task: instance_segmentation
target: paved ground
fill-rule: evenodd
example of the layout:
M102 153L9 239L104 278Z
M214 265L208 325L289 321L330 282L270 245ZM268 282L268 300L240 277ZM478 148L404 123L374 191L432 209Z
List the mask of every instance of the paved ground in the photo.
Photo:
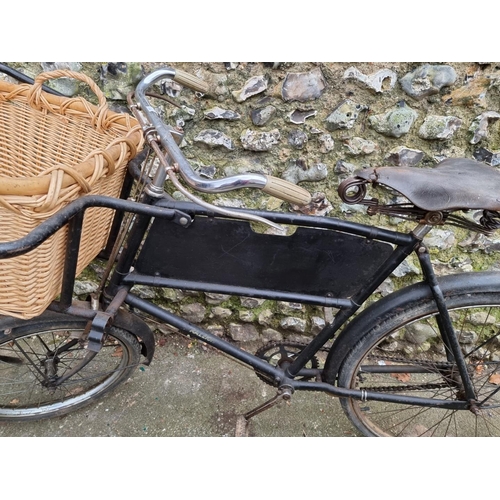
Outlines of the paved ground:
M158 347L151 365L137 370L127 383L93 405L82 409L64 417L43 421L24 423L0 423L0 437L40 436L63 437L97 436L144 437L234 436L237 416L254 408L275 395L275 389L261 382L252 371L204 346L192 343L178 334L169 334L164 346ZM249 430L249 435L262 437L273 436L301 437L330 436L336 437L355 436L355 431L342 412L338 400L324 394L296 393L290 403L283 403L253 418Z

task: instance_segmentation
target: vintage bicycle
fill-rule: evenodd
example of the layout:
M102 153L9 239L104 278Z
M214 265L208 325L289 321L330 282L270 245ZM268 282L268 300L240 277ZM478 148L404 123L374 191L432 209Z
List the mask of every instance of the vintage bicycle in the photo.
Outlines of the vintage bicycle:
M415 221L407 233L336 218L283 212L218 207L204 201L186 188L212 194L243 188L259 189L295 204L308 204L311 195L300 187L277 178L251 173L213 180L199 176L181 151L182 131L163 123L151 101L159 95L149 93L154 84L169 78L197 92L208 93L207 84L193 76L169 67L159 69L144 77L129 98L129 109L141 126L147 146L131 162L121 197L87 195L72 201L19 240L0 243L0 258L7 259L28 253L64 228L69 227L61 292L40 315L27 319L4 315L0 319L0 419L11 422L60 416L95 401L129 378L136 366L152 362L155 348L154 334L141 315L149 316L211 346L250 368L249 374L276 388L276 396L235 421L236 435L245 435L250 419L281 401L290 400L296 391L317 391L337 397L352 424L366 436L491 436L500 435L500 272L465 272L437 278L424 238L436 226L451 224L487 235L500 226L500 173L492 167L466 158L446 159L433 168L378 167L361 170L340 184L338 191L343 202L366 205L369 214L381 214ZM216 293L328 307L336 311L333 319L306 345L286 341L266 343L253 354L136 294L136 285ZM84 302L72 300L84 217L89 210L112 210L116 214L107 249L108 264L97 293ZM410 254L417 255L424 279L373 302L373 293ZM394 191L409 201L388 205L368 196L368 189ZM167 184L184 194L189 201L176 201L164 190ZM326 351L326 362L321 366L317 354ZM273 231L257 230L264 225Z

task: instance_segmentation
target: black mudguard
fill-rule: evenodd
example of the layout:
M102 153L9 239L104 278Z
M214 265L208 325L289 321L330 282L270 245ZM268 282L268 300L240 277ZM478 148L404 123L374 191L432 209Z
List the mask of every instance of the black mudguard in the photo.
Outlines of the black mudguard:
M149 365L153 357L155 349L155 341L154 334L145 322L138 317L127 311L120 309L113 323L114 325L127 331L136 336L141 345L141 352L145 359L144 364ZM83 317L47 310L38 317L26 320L5 316L0 316L0 338L4 335L8 335L12 329L19 329L28 324L37 323L41 325L47 325L60 320L82 322Z
M379 300L368 307L351 321L335 340L327 358L324 371L325 382L334 384L340 369L345 358L368 330L369 330L387 314L392 311L405 310L416 302L433 298L430 288L426 282L419 282L397 291ZM500 272L476 272L450 275L439 278L438 282L446 299L451 293L484 292L500 292Z

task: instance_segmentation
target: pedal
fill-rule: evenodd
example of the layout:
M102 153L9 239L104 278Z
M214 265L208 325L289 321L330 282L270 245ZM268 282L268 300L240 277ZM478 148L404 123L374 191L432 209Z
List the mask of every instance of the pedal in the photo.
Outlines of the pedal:
M289 401L293 393L293 389L289 386L281 386L278 390L277 395L268 401L243 415L238 416L236 426L235 437L248 437L248 432L249 422L252 417L274 406L282 401Z

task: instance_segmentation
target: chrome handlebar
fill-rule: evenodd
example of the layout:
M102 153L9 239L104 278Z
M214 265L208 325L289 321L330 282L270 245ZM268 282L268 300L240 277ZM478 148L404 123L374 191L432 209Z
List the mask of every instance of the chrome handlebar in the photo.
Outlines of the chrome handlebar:
M177 166L180 174L186 183L195 190L208 193L220 193L242 188L258 188L271 195L290 202L301 205L309 203L311 199L309 192L300 187L281 179L266 175L254 173L247 173L214 180L205 179L196 174L178 146L169 128L161 119L146 97L147 90L156 82L163 79L170 79L199 92L208 93L209 87L205 82L187 73L169 67L165 67L154 71L142 79L136 88L135 98L147 119L156 131L159 140L162 146L168 153L173 164Z

